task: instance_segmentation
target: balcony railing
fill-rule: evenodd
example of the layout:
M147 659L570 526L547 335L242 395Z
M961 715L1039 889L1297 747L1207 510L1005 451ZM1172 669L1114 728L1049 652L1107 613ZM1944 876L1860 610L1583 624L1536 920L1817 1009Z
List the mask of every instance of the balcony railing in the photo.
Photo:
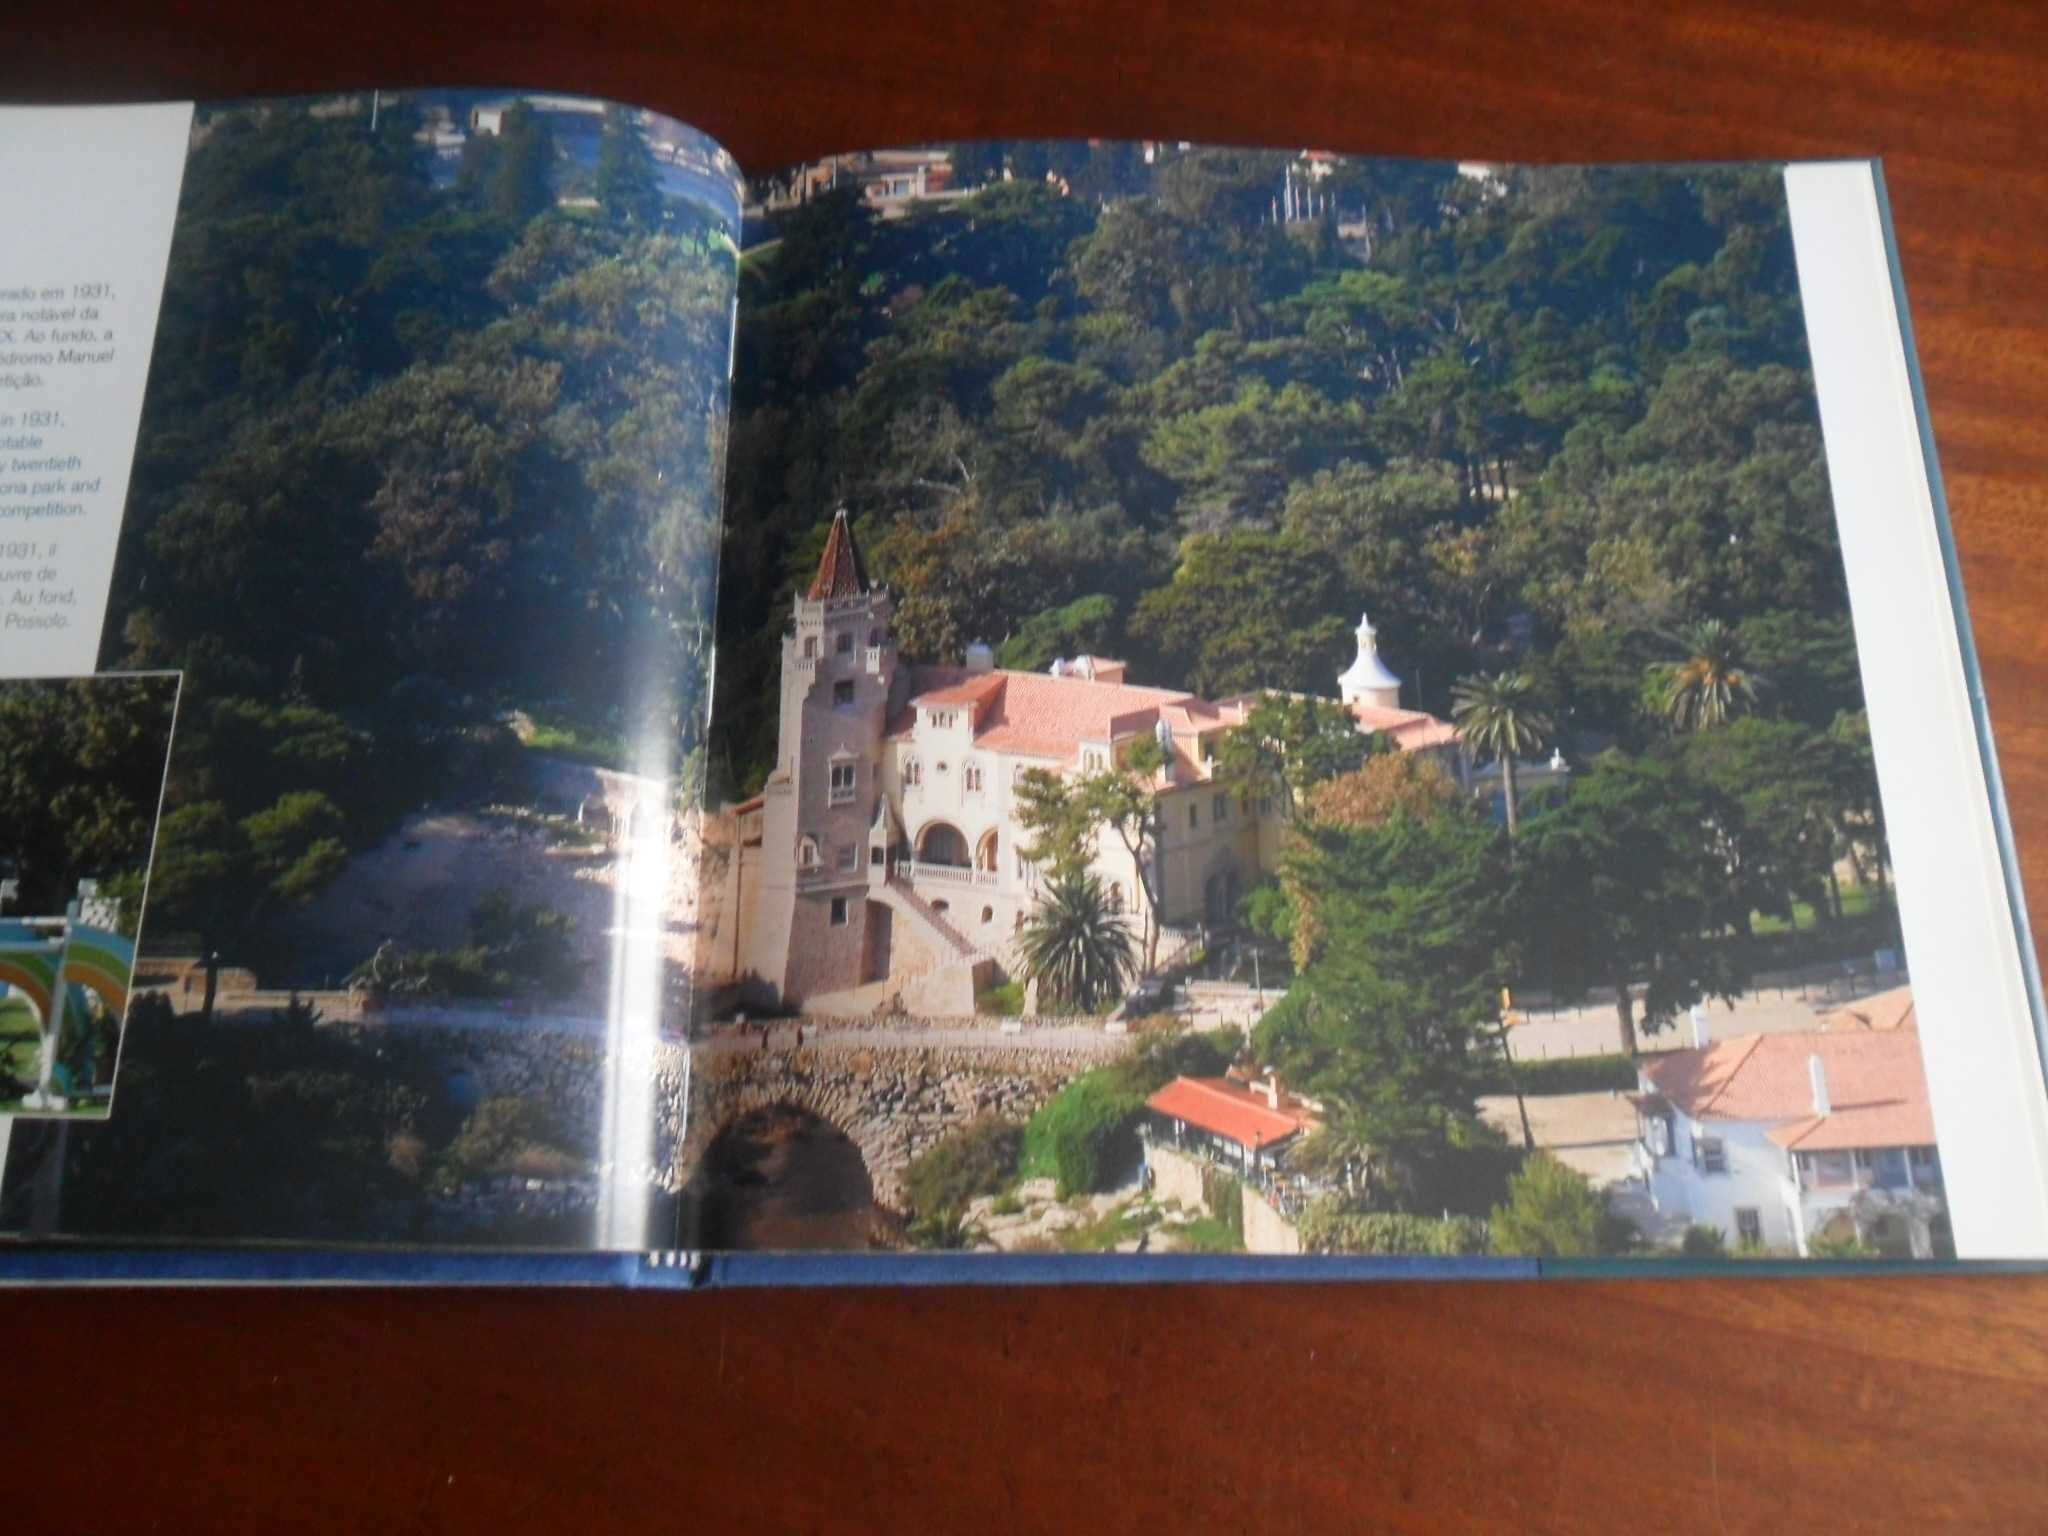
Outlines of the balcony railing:
M911 861L900 867L912 882L929 882L983 889L996 888L999 878L996 872L957 866Z

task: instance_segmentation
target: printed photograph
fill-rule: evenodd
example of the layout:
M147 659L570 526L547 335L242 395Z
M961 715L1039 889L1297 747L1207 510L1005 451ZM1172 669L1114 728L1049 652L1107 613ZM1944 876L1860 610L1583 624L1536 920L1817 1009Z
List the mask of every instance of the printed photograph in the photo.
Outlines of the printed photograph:
M660 1073L680 1071L689 984L694 860L686 829L701 773L739 229L738 173L722 150L675 121L582 98L495 93L367 92L336 97L200 107L193 129L101 658L107 668L181 667L186 680L119 1108L108 1124L59 1138L16 1125L0 1200L0 1229L121 1237L640 1246L673 1226L656 1142Z
M689 1246L1764 1259L1953 1256L1835 520L1808 356L1782 176L1776 168L1521 168L1151 143L1005 142L835 157L749 183L697 934L699 1022L677 1168Z
M0 1117L97 1119L109 1114L135 978L137 951L179 692L176 673L0 681Z

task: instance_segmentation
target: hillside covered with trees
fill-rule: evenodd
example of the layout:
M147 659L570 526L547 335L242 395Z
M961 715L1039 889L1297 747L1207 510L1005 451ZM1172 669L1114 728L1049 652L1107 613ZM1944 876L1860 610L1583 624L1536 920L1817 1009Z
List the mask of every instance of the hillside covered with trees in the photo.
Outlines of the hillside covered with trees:
M1475 179L1445 164L1343 160L1321 181L1328 213L1282 226L1271 218L1291 154L1168 149L1149 167L1131 146L974 146L969 174L1008 162L1016 178L885 221L847 192L816 199L781 220L778 240L745 262L720 633L717 783L735 793L755 786L772 754L773 719L761 697L792 583L809 572L833 507L851 507L876 574L895 590L905 654L936 661L985 638L1007 666L1034 667L1083 648L1131 658L1134 678L1217 694L1263 687L1329 692L1360 609L1371 611L1415 705L1447 716L1459 678L1513 664L1536 677L1568 750L1648 743L1660 724L1643 700L1646 669L1681 659L1686 627L1717 620L1769 686L1767 712L1817 731L1861 705L1780 179L1772 169L1536 169Z
M357 99L345 108L280 102L202 111L187 167L101 662L104 668L183 668L188 685L164 818L153 932L259 967L287 961L267 944L273 915L311 897L410 808L517 788L521 749L507 726L516 711L623 767L624 741L670 742L678 762L695 749L708 657L735 252L726 216L661 191L643 134L615 108L575 146L541 112L513 105L496 134L470 133L458 165L439 163L420 135L427 101Z

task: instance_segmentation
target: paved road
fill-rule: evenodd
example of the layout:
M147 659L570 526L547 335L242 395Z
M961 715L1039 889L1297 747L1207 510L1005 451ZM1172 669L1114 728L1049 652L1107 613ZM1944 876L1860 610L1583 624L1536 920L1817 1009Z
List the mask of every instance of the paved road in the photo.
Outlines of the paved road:
M1882 976L1839 981L1832 986L1766 986L1737 998L1733 1005L1710 1001L1703 1010L1711 1038L1723 1039L1746 1033L1778 1033L1817 1028L1820 1018L1859 997L1907 983L1902 972ZM1509 1049L1518 1061L1614 1053L1620 1049L1619 1017L1613 1002L1595 1002L1581 1008L1556 1010L1536 1009L1508 1032ZM1638 1016L1637 1028L1641 1048L1647 1052L1686 1048L1694 1044L1691 1022L1683 1016L1655 1034L1645 1031Z
M851 1051L865 1049L955 1049L972 1048L1094 1054L1109 1057L1123 1054L1131 1047L1131 1037L1105 1034L1099 1026L1052 1026L1003 1035L998 1029L963 1025L912 1026L878 1025L853 1028L821 1028L819 1020L808 1018L739 1030L722 1030L695 1041L692 1048L699 1052L786 1050L797 1046L799 1026L805 1048Z

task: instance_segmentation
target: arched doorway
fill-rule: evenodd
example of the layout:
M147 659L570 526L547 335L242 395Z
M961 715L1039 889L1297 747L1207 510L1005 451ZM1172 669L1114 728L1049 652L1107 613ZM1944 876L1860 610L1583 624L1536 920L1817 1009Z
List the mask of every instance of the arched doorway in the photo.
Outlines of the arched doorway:
M1237 924L1239 903L1241 898L1241 879L1237 868L1232 864L1211 871L1205 881L1204 921L1212 928L1227 928Z
M956 828L944 822L934 821L926 826L919 835L916 857L918 863L946 867L969 868L968 847L964 835Z
M975 869L993 874L997 870L998 846L998 834L996 829L991 828L982 837L976 845L974 864Z
M686 1193L696 1246L717 1249L778 1250L860 1250L873 1245L877 1218L872 1180L858 1146L843 1131L810 1110L791 1103L776 1103L749 1111L728 1124L711 1142Z

